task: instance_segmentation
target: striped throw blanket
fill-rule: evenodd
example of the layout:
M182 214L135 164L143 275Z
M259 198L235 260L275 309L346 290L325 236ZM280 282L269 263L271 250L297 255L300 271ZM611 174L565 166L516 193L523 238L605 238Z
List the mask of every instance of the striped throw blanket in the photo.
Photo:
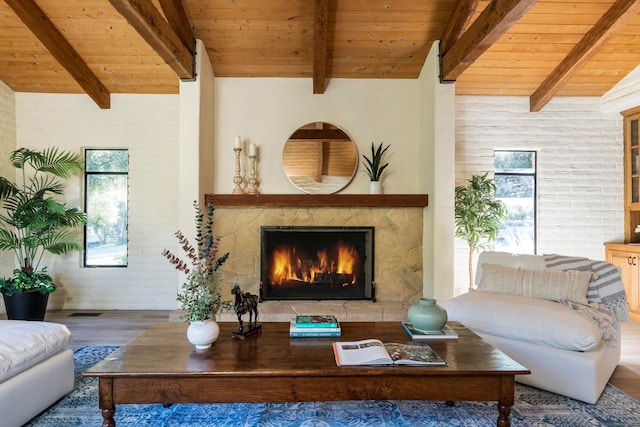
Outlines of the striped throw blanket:
M587 299L591 305L599 308L603 307L611 311L618 321L623 322L629 320L629 313L626 300L626 296L618 267L606 261L596 261L581 257L574 257L562 255L550 254L544 256L545 262L548 269L564 271L569 270L591 271L593 275L588 288Z
M588 305L576 304L568 301L564 302L582 316L595 322L602 332L604 341L610 346L617 346L617 338L618 322L628 321L629 316L628 307L619 269L611 263L604 261L596 261L586 258L552 254L544 256L547 269L564 271L569 270L592 271L592 277L589 283L587 295Z

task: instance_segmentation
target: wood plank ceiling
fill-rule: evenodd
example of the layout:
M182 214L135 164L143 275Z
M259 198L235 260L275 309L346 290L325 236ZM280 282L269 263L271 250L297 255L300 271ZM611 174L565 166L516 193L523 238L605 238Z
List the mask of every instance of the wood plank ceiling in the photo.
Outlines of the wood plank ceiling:
M88 93L101 108L109 108L111 93L179 93L179 79L192 77L193 37L202 40L217 77L284 77L307 78L314 93L321 94L329 90L332 78L417 78L433 41L442 40L441 66L444 80L455 80L457 95L510 95L531 97L531 111L539 111L553 96L602 96L640 63L640 0L435 0L431 1L397 0L0 0L0 79L16 92Z

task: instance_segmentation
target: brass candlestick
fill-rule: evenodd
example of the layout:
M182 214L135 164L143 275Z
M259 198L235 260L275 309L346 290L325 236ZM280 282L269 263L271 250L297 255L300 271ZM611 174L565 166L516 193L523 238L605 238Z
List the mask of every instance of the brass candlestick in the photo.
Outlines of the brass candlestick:
M256 167L257 155L249 155L250 163L250 177L248 181L249 185L249 189L247 191L248 194L260 194L258 187L259 181L256 177L257 173L256 172Z
M241 170L240 163L240 155L242 151L242 148L234 148L235 156L235 175L232 181L235 183L235 187L232 192L232 194L244 194L244 190L242 189L241 185L243 181L243 177L240 174Z

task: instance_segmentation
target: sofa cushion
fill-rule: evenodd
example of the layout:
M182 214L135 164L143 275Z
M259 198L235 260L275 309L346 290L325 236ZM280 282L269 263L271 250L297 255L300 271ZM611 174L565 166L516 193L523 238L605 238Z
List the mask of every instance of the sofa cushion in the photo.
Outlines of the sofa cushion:
M31 367L55 353L72 341L71 333L65 325L47 322L7 320L0 320L0 382L5 380Z
M587 304L587 291L592 275L591 271L582 271L570 270L566 271L538 270L512 267L498 264L485 264L483 266L483 274L478 287L478 291L512 294L557 301L570 301L580 304Z
M483 272L483 266L485 263L490 264L499 264L514 267L519 267L528 269L541 270L546 268L546 265L544 257L540 255L520 254L516 254L508 252L494 251L484 251L479 254L477 264L475 279L475 283L476 285L480 283Z
M597 325L566 305L547 300L507 294L472 291L440 303L447 311L449 319L461 322L471 330L519 341L568 350L587 351L597 348L602 340L602 333Z
M592 263L594 262L588 258L555 254L545 254L544 257L548 269L559 271L575 270L584 271L593 271L594 269ZM598 288L596 284L599 275L595 275L591 280L587 294L587 298L589 302L601 303L601 299L598 293Z

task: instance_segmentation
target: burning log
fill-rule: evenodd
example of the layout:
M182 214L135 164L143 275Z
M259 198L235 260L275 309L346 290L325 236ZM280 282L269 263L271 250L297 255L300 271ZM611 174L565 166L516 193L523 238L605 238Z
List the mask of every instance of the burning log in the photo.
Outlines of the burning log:
M354 271L359 261L359 257L352 245L346 245L340 241L336 252L336 256L332 258L326 249L317 252L317 258L313 259L299 256L297 248L284 245L275 249L271 255L269 276L271 284L278 285L297 283L301 283L331 286L346 286L357 283L357 279Z

